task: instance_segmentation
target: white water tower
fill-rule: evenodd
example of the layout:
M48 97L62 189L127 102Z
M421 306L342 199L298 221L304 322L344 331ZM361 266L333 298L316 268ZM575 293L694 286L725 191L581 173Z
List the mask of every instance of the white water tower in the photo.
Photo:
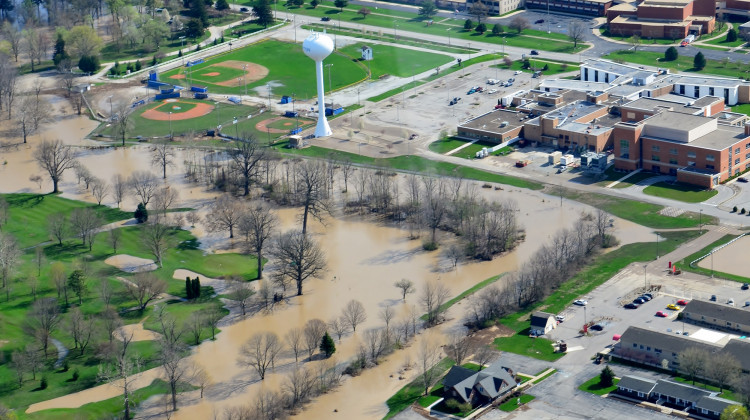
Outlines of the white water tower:
M323 65L323 60L332 53L334 45L332 39L327 35L320 33L313 33L305 39L303 43L303 50L306 55L315 61L318 98L318 119L314 135L318 137L330 136L332 133L325 114L324 88Z

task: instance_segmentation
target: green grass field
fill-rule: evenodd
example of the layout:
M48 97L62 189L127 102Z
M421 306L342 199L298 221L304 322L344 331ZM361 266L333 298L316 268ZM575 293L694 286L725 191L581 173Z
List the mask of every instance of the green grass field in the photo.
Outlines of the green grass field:
M746 71L750 71L750 67L741 63L739 69L737 63L731 63L727 64L723 62L715 60L707 59L706 67L700 71L696 71L693 67L693 57L680 55L677 60L671 61L663 61L664 55L660 53L644 51L639 51L635 52L627 50L618 50L602 57L613 61L621 60L626 62L659 67L665 67L684 72L692 72L709 75L716 75L730 77L746 77Z
M448 137L435 141L429 144L428 149L436 153L443 154L462 146L468 142L466 140L460 139L453 137Z
M538 337L534 338L529 337L528 329L524 329L517 334L509 337L502 337L494 339L494 344L497 349L501 351L505 351L545 361L555 361L565 355L565 353L555 353L552 340Z
M641 181L658 175L654 173L641 171L616 184L613 188L626 188L636 184ZM604 172L605 178L596 184L603 187L608 185L612 182L621 179L628 174L624 172L619 172L615 170L614 166L611 166Z
M220 63L216 63L211 65L190 71L190 79L194 84L207 85L213 85L224 82L231 81L242 78L245 73L243 70L223 65ZM238 86L244 87L243 83L237 80Z
M407 31L441 36L446 38L449 45L451 39L459 38L471 41L484 42L497 44L499 49L504 45L548 51L574 53L584 49L586 45L580 44L574 49L574 44L566 35L531 29L526 29L519 34L504 27L504 32L496 36L491 33L492 25L488 25L488 31L483 34L473 31L467 31L463 29L464 21L455 19L433 19L435 23L428 25L418 14L384 9L369 8L372 13L364 18L356 12L363 6L355 5L350 5L344 8L342 12L335 8L332 1L322 1L316 9L308 6L289 8L291 12L319 18L327 17L331 19L326 25L332 29L336 28L339 20L349 22L381 27L381 33L389 33L398 39L400 31Z
M705 201L718 194L718 190L708 190L687 184L679 183L675 183L659 182L646 187L643 192L649 195L690 203L699 203Z
M405 49L381 44L370 44L373 51L373 60L369 61L361 61L360 63L368 67L372 74L372 79L377 79L385 75L391 75L399 77L410 77L415 74L418 74L448 63L454 61L454 58L448 55L431 53L422 51ZM340 49L339 52L348 56L357 62L361 57L361 48L365 43L356 43Z
M619 379L613 379L613 385L608 387L603 387L600 382L600 377L598 375L585 382L578 387L579 390L601 396L615 391L617 388L617 383L619 383Z
M387 420L393 417L400 412L423 396L424 392L424 388L420 382L419 378L416 379L403 387L395 394L386 401L389 410L383 420ZM455 364L455 362L448 358L444 358L435 366L431 369L440 372L439 377L442 377L443 373L447 372L449 368Z
M516 398L510 398L509 400L502 404L498 406L498 410L499 409L506 412L511 412L520 407ZM535 397L531 395L527 394L522 394L520 398L521 405L527 404L535 399Z
M529 59L531 68L527 69L523 69L523 60L515 60L510 67L500 63L497 67L503 69L516 70L528 73L532 73L536 70L540 70L544 76L554 75L568 72L579 71L579 66L573 63L569 63L543 60ZM547 70L542 70L545 65L549 66Z
M198 101L184 99L177 103L173 102L160 101L158 105L151 108L157 110L161 112L170 112L174 115L187 112L195 108Z
M750 115L750 104L740 104L742 105L738 105L731 107L731 111L734 112L741 113L746 115Z
M294 94L303 101L316 96L315 63L303 53L301 45L273 40L267 40L209 58L205 63L188 68L194 77L205 77L200 75L212 71L224 61L231 60L258 64L264 66L269 70L269 74L262 79L247 84L248 91L259 91L265 97L268 92L266 86L269 82L273 82L272 95L277 96ZM360 63L356 63L343 54L333 53L324 60L324 65L333 64L325 73L326 91L336 90L349 86L365 79L367 74L366 66ZM201 83L207 85L211 93L235 94L244 93L244 83L239 86L220 86L212 83L208 80L201 79ZM160 80L168 80L173 74L186 74L187 68L181 67L162 74ZM328 85L330 69L331 86Z

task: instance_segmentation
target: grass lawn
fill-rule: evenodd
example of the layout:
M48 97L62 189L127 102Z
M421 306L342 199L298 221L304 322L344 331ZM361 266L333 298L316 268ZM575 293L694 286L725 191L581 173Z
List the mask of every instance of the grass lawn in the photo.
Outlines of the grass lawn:
M641 41L642 45L651 45L655 44L664 45L678 45L682 39L652 38L642 38ZM609 32L607 27L608 26L604 25L599 27L599 31L601 35L614 39L622 41L627 41L629 37L622 36L618 34L613 34Z
M731 107L731 111L734 112L741 113L746 115L750 115L750 104L740 104L742 105L738 105Z
M266 86L269 82L273 82L273 94L277 96L294 94L301 100L307 100L317 95L314 62L303 53L301 45L273 40L267 40L209 58L206 62L189 68L192 75L196 77L213 70L224 61L232 60L259 64L266 67L269 71L268 75L261 79L247 84L248 91L259 92L264 96L268 94ZM329 74L333 91L349 86L365 79L367 74L366 65L352 61L350 57L336 52L325 59L324 64L333 64ZM245 86L222 86L206 81L202 81L212 93L237 94L244 92ZM188 68L180 67L163 74L160 79L166 81L174 74L185 74ZM328 83L329 75L325 74L325 82ZM332 87L327 84L326 89L330 91Z
M181 98L179 104L201 103L207 103L214 107L212 111L204 116L182 120L172 120L171 129L175 136L191 132L200 133L208 129L215 129L218 123L226 127L225 131L229 128L231 135L233 118L237 117L243 124L247 119L247 115L254 115L257 122L258 121L270 118L269 114L257 115L257 107L191 99ZM170 131L170 122L144 118L142 114L147 110L163 106L165 102L159 101L139 108L131 117L136 128L129 131L129 136L159 137L168 136ZM114 127L104 123L97 129L96 133L110 136L114 135ZM162 108L161 111L169 111Z
M574 53L586 48L584 44L579 43L578 47L574 48L574 44L567 35L555 33L549 34L544 31L526 29L519 34L504 27L506 31L497 36L493 35L490 30L482 34L472 31L463 30L464 21L455 19L434 19L435 23L428 26L423 18L414 13L381 9L375 10L369 7L372 13L364 18L356 12L363 6L357 5L349 5L341 12L334 6L332 1L322 1L316 9L308 6L288 8L292 12L318 18L327 17L331 19L327 24L328 28L335 29L339 20L361 24L382 27L382 32L394 33L394 37L398 38L401 31L407 31L463 39L471 41L494 43L499 47L503 44L512 46L549 51Z
M708 44L726 47L737 47L742 45L746 43L746 41L742 39L739 35L735 41L727 42L727 36L728 30L733 27L733 23L728 23L723 35L711 40L707 41L703 41L703 43ZM714 36L713 34L709 36Z
M54 409L44 410L29 414L20 414L19 420L65 420L73 418L83 420L92 420L108 418L116 418L122 414L124 402L122 397L115 397L103 401L86 404L74 409ZM169 384L161 379L156 379L151 384L132 393L131 398L133 406L137 407L140 403L153 396L163 394L169 394ZM179 384L178 387L179 392L187 391L195 388L188 384ZM131 413L135 411L131 409Z
M130 46L125 43L118 50L114 43L106 44L101 51L101 63L117 61L126 61L140 59L144 67L150 65L154 55L158 53L167 53L178 50L182 48L184 53L194 50L197 43L202 42L210 37L210 33L207 29L201 37L194 39L185 38L184 42L177 37L163 41L158 51L153 51L146 47L140 43Z
M475 158L477 152L484 148L490 148L498 145L495 143L484 141L478 141L473 144L462 149L454 154L453 156L459 157L471 160Z
M322 157L335 160L349 160L354 163L375 166L380 168L442 174L448 176L458 175L468 179L511 185L522 188L537 190L544 188L539 183L505 175L495 174L464 166L443 162L436 162L425 158L409 155L383 159L370 157L313 146L302 149L289 149L285 147L288 142L279 142L273 146L281 153L293 155L302 155L312 157Z
M705 389L711 391L719 392L719 387L718 387L697 381L694 382L689 379L678 376L670 378L675 381L692 385L696 387ZM731 390L725 388L718 396L722 398L728 399L734 401L741 402L742 400L741 395L737 395Z
M687 184L679 183L675 183L659 182L646 187L643 192L649 195L690 203L699 203L705 201L718 194L718 190L708 190Z
M612 187L613 188L626 188L636 184L641 181L658 175L651 172L647 172L641 171L629 177L628 178ZM605 172L605 179L597 183L597 185L604 186L608 185L614 181L618 180L626 176L628 173L616 171L614 166L610 166Z
M698 71L693 68L693 57L680 55L677 60L671 61L663 61L664 54L660 53L645 51L639 51L635 52L628 50L618 50L602 57L604 58L616 61L620 60L626 62L659 67L665 67L684 72L694 72L708 75L710 74L729 77L743 77L747 66L743 65L739 70L736 63L726 64L720 61L716 60L707 59L706 67L702 70Z
M552 340L544 338L533 338L529 337L528 329L525 329L520 332L510 337L499 337L494 340L495 347L499 350L547 361L555 361L562 357L566 353L555 353Z
M465 363L461 365L461 366L467 369L473 370L476 371L480 371L480 365L473 363Z
M407 49L380 44L370 45L373 50L373 60L369 61L360 61L361 53L361 48L366 43L356 43L340 49L339 52L348 56L353 60L369 67L372 79L377 79L386 75L391 75L399 77L409 77L448 63L454 61L453 57L447 55Z
M601 396L613 392L617 389L617 384L619 383L619 379L613 379L613 386L605 387L601 386L599 374L579 386L578 389L587 392Z
M53 214L60 213L68 213L76 208L92 207L107 223L133 218L133 213L111 208L67 199L53 194L43 195L22 193L1 195L9 204L9 216L7 221L3 226L3 232L13 235L16 239L20 248L26 248L49 240L49 234L47 230L47 218Z
M216 63L208 66L203 67L198 70L190 72L190 76L191 83L201 85L212 85L219 83L230 81L236 81L238 85L244 87L239 80L244 74L244 70L226 66L221 63Z
M600 194L563 189L563 196L576 201L583 202L608 212L618 217L649 227L657 229L668 229L698 227L700 222L700 215L695 213L687 212L675 217L660 215L659 213L664 207L658 205ZM549 193L554 196L560 196L560 187L548 187ZM714 223L715 219L704 216L702 220L704 224Z
M402 411L423 396L424 388L419 378L416 378L415 380L406 385L386 401L389 410L383 420L386 420L391 418ZM442 378L443 374L456 363L448 358L444 358L435 366L431 369L441 372L438 376Z
M244 21L240 24L233 26L229 28L224 31L224 36L228 38L235 38L240 37L244 35L257 32L261 30L265 29L264 26L258 24L256 20L250 20L248 21ZM276 21L275 25L281 21Z
M420 406L425 408L431 405L441 398L443 398L443 387L442 383L438 382L430 391L428 395L420 397L417 402Z
M429 150L440 154L444 154L461 146L469 142L468 141L454 137L448 137L435 141L429 144Z
M517 398L510 398L509 400L502 404L498 406L499 409L506 412L511 412L519 407ZM531 395L527 394L520 395L521 406L528 403L535 399L535 397Z
M441 307L441 311L446 311L452 306L460 301L466 297L487 286L495 282L501 278L505 273L499 275L491 277L480 282L451 299L444 303ZM425 314L421 317L422 321L427 319L427 314Z
M542 71L543 75L548 76L575 71L579 71L579 67L578 64L553 61L542 60L530 58L529 60L531 68L526 69L522 68L523 64L523 60L517 60L513 62L509 69L507 65L501 64L497 65L498 68L516 71L520 71L528 73L532 73L537 70ZM546 71L542 70L545 65L549 66Z

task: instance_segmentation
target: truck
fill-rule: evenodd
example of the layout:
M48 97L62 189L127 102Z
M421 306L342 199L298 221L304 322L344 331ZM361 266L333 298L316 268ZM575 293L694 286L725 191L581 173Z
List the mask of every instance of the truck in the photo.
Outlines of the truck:
M695 35L691 34L689 35L683 39L680 45L683 47L687 46L695 40Z
M520 160L516 162L515 166L521 168L522 168L530 164L532 162L529 160Z

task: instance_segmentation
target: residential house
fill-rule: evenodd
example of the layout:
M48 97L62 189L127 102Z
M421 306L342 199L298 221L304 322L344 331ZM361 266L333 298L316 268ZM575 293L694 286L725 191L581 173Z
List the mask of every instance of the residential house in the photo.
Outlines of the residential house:
M704 396L698 400L694 406L694 412L704 417L717 420L721 418L721 413L729 406L738 404L737 402L717 397L718 396Z
M635 376L623 376L617 384L617 391L618 393L628 397L644 400L648 399L653 389L656 385L656 380L642 378Z
M474 407L491 402L498 398L511 392L518 385L511 370L497 362L478 372L459 366L453 366L443 380L444 394L445 399L454 399L462 403L470 403Z
M554 315L546 312L537 311L531 315L531 319L530 334L532 335L539 336L544 335L556 328L557 322Z
M650 399L655 400L658 405L666 405L689 410L693 408L701 398L717 394L685 384L664 380L658 380L650 394Z

